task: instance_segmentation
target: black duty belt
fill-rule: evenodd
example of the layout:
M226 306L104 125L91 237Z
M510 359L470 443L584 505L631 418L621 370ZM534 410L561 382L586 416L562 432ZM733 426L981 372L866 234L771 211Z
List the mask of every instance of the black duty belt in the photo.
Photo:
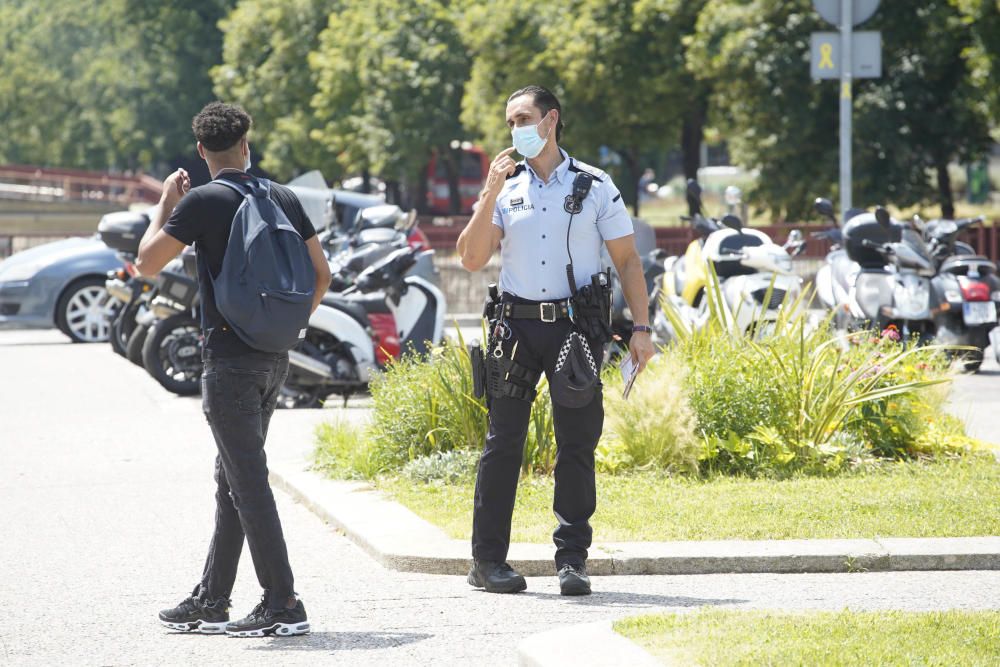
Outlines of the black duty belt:
M502 304L504 318L519 319L532 319L544 322L554 322L558 319L565 319L570 317L570 311L567 300L553 302L545 302L534 304L527 304L506 302Z

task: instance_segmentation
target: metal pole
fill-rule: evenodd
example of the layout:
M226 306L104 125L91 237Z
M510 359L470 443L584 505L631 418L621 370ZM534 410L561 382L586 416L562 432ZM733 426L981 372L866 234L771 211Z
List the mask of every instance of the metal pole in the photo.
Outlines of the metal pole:
M852 0L841 0L841 24L840 28L841 38L841 83L840 106L840 191L841 219L852 206L852 66L851 60L852 50Z

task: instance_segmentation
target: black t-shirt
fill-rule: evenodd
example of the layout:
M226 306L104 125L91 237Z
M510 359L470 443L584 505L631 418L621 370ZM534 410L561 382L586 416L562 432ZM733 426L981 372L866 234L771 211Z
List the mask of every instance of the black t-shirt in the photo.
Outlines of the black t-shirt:
M215 278L219 275L228 243L233 219L243 197L232 188L218 183L210 183L191 190L181 199L162 230L186 245L194 244L197 252L203 329L206 338L203 346L215 356L230 357L255 352L226 323L216 308L213 286L207 271ZM269 197L277 203L305 241L316 233L297 196L286 187L272 182ZM218 177L238 183L254 178L244 173L235 171L222 173Z

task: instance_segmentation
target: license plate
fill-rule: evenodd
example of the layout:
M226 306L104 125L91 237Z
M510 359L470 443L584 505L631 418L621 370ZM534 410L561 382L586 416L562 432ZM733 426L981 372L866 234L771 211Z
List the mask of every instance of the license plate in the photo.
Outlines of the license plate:
M993 302L967 302L963 304L963 316L965 325L976 325L995 322L997 321L997 315L996 308Z

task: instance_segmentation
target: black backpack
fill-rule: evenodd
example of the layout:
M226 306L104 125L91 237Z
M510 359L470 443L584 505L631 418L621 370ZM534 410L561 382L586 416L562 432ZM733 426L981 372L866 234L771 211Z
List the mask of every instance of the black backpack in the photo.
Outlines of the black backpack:
M234 217L220 274L212 280L217 310L244 342L255 349L272 353L285 352L294 347L305 335L315 291L315 271L304 240L280 207L270 197L270 182L264 178L237 184L222 178L214 181L233 189L245 197Z

